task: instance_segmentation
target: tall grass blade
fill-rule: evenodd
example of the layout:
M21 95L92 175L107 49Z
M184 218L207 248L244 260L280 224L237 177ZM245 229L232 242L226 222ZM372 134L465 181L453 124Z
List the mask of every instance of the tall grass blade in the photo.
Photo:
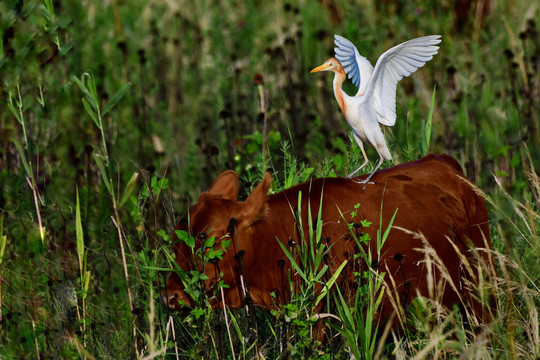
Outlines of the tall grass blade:
M277 237L276 239L278 242L284 253L290 262L291 264L301 277L304 282L309 282L309 280L304 271L301 269L296 261L293 256L286 247L286 246L282 244L280 240Z
M323 288L320 293L315 302L315 306L317 306L322 299L326 296L328 292L336 281L343 269L346 265L348 260L344 260L342 264L340 266L334 273L330 279L324 284Z
M101 124L96 116L96 115L89 102L86 98L82 98L82 102L85 109L88 114L91 118L95 125L101 130L102 130L102 124Z
M77 254L78 254L79 264L81 279L82 280L84 279L83 268L85 250L84 241L84 237L82 224L80 206L78 186L76 189L76 223L75 221L76 232Z
M18 111L14 106L12 102L11 94L9 94L9 101L7 104L7 105L9 109L15 117L19 123L23 124L23 121L20 116Z
M377 252L379 255L381 251L384 244L385 243L391 229L396 217L398 211L397 207L382 237L378 236L377 239ZM379 229L378 234L379 235L380 234L380 230ZM382 213L382 206L381 208L381 215ZM382 220L382 214L381 216L381 222ZM382 227L382 222L381 225Z
M98 154L93 154L94 159L100 171L103 182L110 195L111 195L115 195L114 194L111 182L109 178L103 162ZM113 197L113 201L116 201L115 200L114 196Z
M432 94L429 112L427 121L422 123L422 140L420 145L422 156L426 156L430 150L430 144L432 125L432 120L434 109L435 104L436 84L433 88Z
M112 96L103 109L101 115L104 116L114 108L117 104L125 95L131 87L131 83L128 83L123 86Z
M79 88L83 93L84 97L88 103L90 107L86 110L92 113L96 113L100 110L99 109L97 98L97 92L96 94L95 89L94 87L94 92L91 92L88 88L84 83L84 82L75 76L71 76L71 80L76 83ZM90 77L88 78L92 79L91 75L88 74L90 73L84 73L81 78L84 79L85 76ZM91 111L88 110L90 109Z
M19 154L21 162L26 172L28 177L33 178L33 173L32 169L29 164L26 157L25 152L20 142L16 139L11 139L14 144Z

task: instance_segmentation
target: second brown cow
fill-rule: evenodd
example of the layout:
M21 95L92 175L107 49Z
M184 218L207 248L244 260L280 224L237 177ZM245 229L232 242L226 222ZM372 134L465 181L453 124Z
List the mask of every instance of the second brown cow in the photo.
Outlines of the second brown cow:
M247 284L253 305L264 308L274 308L279 301L286 302L289 296L284 285L283 268L290 269L290 264L276 239L284 243L307 241L299 238L297 210L301 210L302 222L306 229L308 208L315 217L321 204L322 235L330 248L327 264L334 270L345 260L350 260L359 249L350 236L351 228L350 224L364 219L372 223L370 227L360 230L368 233L374 240L381 220L384 232L397 208L395 221L381 253L379 268L394 278L393 292L400 295L402 305L406 305L418 294L431 297L426 278L428 271L423 252L418 250L425 246L415 233L421 233L441 260L454 285L436 289L443 304L449 306L463 298L464 268L458 252L468 257L470 247L490 248L487 211L485 203L466 180L458 163L448 155L428 155L426 158L379 171L374 178L375 184L369 184L364 192L363 185L346 178L319 178L272 195L267 195L272 182L269 173L244 201L238 201L238 175L232 171L222 173L189 211L178 226L196 239L205 239L214 236L216 240L214 247L219 249L222 239L232 239L233 243L218 264L223 274L222 280L228 285L223 297L228 308L241 308L245 299L243 287ZM161 295L163 302L173 309L192 304L192 300L184 291L178 275L173 273L169 278ZM193 253L183 241L176 244L176 263L186 271L194 269ZM217 281L214 264L207 264L204 270L208 277L207 288L211 288ZM393 309L387 300L382 303L382 312L386 318ZM218 308L221 297L216 297L213 306ZM351 276L343 275L341 284ZM370 242L374 253L375 241ZM301 203L297 202L302 191Z

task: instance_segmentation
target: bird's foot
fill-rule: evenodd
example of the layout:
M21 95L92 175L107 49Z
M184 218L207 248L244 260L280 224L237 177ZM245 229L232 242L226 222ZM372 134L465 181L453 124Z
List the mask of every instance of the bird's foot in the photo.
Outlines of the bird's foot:
M360 180L351 178L351 180L355 182L356 183L360 184L364 184L363 190L365 191L367 184L376 184L375 182L369 181L369 179Z

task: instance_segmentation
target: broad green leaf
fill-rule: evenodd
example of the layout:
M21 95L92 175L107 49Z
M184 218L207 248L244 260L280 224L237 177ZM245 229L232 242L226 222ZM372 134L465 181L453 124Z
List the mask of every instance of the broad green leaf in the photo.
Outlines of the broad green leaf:
M213 237L208 238L205 242L204 246L208 248L212 247L214 245L215 241L215 236L211 236Z
M231 243L231 239L232 240L229 236L227 239L222 241L221 245L223 249L227 249Z
M176 230L175 233L179 240L186 243L187 246L193 249L195 244L195 239L186 232L187 231L181 230Z

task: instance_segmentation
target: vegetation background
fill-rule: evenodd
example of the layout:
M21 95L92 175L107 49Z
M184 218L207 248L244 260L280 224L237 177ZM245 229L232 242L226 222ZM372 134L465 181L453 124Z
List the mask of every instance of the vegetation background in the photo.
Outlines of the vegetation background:
M179 217L222 170L233 168L242 176L245 196L269 166L274 170L275 191L287 185L285 174L297 173L296 182L311 176L344 176L359 163L360 153L348 136L349 129L333 97L330 75L310 74L309 70L333 55L333 33L348 37L373 64L381 53L396 44L426 34L442 34L441 52L421 70L398 84L396 126L387 132L395 164L418 158L427 151L449 153L460 162L469 178L487 194L494 249L501 257L498 263L499 305L495 323L480 346L474 330L439 338L430 329L424 336L384 345L381 356L458 358L463 349L484 347L482 357L500 358L539 357L538 320L540 269L539 220L540 182L535 169L540 168L539 106L540 102L540 4L528 0L442 1L357 1L335 0L307 1L104 1L2 0L0 8L0 358L119 358L188 357L313 357L340 358L348 355L342 341L328 349L302 332L309 324L295 323L285 342L270 331L283 321L280 314L259 314L260 348L244 347L249 334L237 326L234 338L235 356L227 345L214 344L216 317L203 308L203 315L188 324L179 318L172 322L156 300L165 277L172 245L172 231ZM432 122L427 122L434 87L436 85ZM368 156L375 161L377 154L367 146ZM345 87L352 94L352 83Z

